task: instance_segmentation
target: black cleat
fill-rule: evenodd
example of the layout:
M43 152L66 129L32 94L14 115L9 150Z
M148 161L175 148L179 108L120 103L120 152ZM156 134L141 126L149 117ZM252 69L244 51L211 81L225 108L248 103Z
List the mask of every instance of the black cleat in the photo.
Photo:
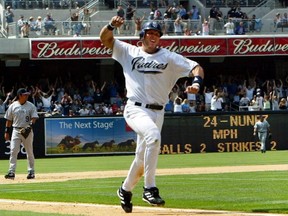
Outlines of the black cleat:
M4 179L9 179L14 180L15 176L16 175L12 172L10 172L4 176L6 178Z
M35 174L34 173L30 173L27 175L27 179L35 179Z
M145 188L144 189L142 200L153 206L163 206L165 205L165 201L160 197L158 188L157 187L153 187L149 189Z
M127 213L131 213L132 211L133 206L131 201L132 197L132 193L127 191L123 190L121 186L117 191L117 194L121 201L121 206L123 210Z

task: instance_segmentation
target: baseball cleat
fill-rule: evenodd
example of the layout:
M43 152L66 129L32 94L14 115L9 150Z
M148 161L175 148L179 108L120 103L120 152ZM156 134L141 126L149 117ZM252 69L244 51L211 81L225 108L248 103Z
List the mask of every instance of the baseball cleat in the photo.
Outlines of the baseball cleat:
M30 173L27 175L27 179L35 179L35 174L34 173Z
M10 172L4 176L6 178L4 179L9 179L14 180L15 176L15 174L11 172Z
M133 206L131 201L132 197L132 193L127 191L123 190L121 186L117 191L117 194L121 201L121 206L123 210L127 213L131 213L132 211Z
M165 205L165 201L160 197L158 188L157 187L153 187L149 189L145 188L144 189L142 200L153 206L163 206Z

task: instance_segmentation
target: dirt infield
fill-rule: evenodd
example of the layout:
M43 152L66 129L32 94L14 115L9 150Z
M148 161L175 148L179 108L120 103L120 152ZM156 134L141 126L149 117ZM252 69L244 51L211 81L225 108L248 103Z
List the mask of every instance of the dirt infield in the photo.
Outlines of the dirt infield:
M123 211L120 206L101 205L93 204L67 203L39 202L35 201L9 200L0 199L0 210L30 211L42 213L58 213L71 215L96 216L101 215L110 216L127 215ZM17 175L17 178L13 181L4 179L0 184L10 184L25 183L66 181L69 180L98 178L121 177L125 177L127 173L127 169L118 171L81 172L81 176L74 173L63 173L37 174L36 179L31 181L26 179L26 175ZM262 171L288 170L288 165L259 165L255 166L237 166L219 167L197 168L167 169L157 169L157 175L166 175L189 174L198 174L239 172ZM167 208L145 207L141 207L135 206L133 209L133 213L129 215L150 216L160 215L162 216L166 215L181 216L191 215L202 216L211 216L218 215L225 216L256 215L263 216L280 215L278 214L265 214L233 212L221 211L213 211L190 209L173 209Z

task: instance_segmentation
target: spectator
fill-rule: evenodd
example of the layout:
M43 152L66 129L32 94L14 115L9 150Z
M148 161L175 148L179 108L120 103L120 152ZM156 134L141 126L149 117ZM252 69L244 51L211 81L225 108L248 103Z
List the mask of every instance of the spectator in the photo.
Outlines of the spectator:
M79 14L78 12L74 12L73 14L72 12L71 19L71 24L72 34L75 36L80 36L81 31L83 30L83 26L81 22L79 22Z
M244 35L246 33L245 29L244 24L241 20L239 24L236 28L235 31L236 36L237 35Z
M80 116L87 116L89 114L89 110L88 110L86 105L83 105L82 107L78 112Z
M82 18L81 18L83 29L83 35L88 35L90 34L91 26L91 13L88 8L84 8Z
M39 37L42 33L42 29L43 25L42 18L41 16L38 16L36 22L35 23L36 29L36 33Z
M30 28L30 31L37 31L36 21L35 21L33 16L32 15L29 19L28 23Z
M23 27L25 22L24 17L24 15L20 15L20 16L17 22L18 33L21 37L22 32L21 31L22 26Z
M45 34L52 35L50 34L55 35L56 29L57 29L55 25L55 21L52 17L50 13L48 13L44 19L44 24Z
M203 24L202 25L202 35L205 36L205 35L209 35L209 24L207 20L204 20Z
M154 20L162 20L163 19L162 14L158 7L156 7L154 13Z
M145 11L143 15L140 19L140 17L133 16L135 25L135 32L134 36L139 36L140 32L142 28L142 23L145 18L146 14Z
M216 30L216 23L218 20L218 14L216 8L216 7L214 4L210 10L209 21L209 31L210 35L214 35Z
M121 4L120 3L117 7L117 16L121 17L121 19L122 17L124 21L125 19L125 12ZM123 24L121 27L117 28L118 33L120 36L123 32L122 33L123 29Z
M185 113L189 113L190 111L190 104L188 99L184 99L181 105L182 107L182 112Z
M182 107L182 98L178 97L176 97L174 101L174 113L182 113L183 112Z
M183 27L182 24L182 20L180 16L178 16L176 20L174 22L174 31L176 35L183 35L183 29L182 31Z
M69 92L65 92L61 100L61 104L63 108L63 116L68 116L69 112L70 108L71 110L71 106L73 102L73 101L71 97L68 93Z
M125 29L127 33L127 34L131 34L132 26L132 19L134 15L134 13L136 10L132 8L131 4L129 3L127 4L126 13L125 28Z
M211 108L211 101L214 94L214 88L215 88L213 85L213 91L211 91L211 87L208 87L204 86L204 90L203 91L204 95L205 107L205 111L209 111Z
M287 110L287 100L285 98L281 98L279 104L279 109L282 110Z
M211 110L214 111L222 111L223 108L222 107L223 101L224 103L223 96L223 92L219 91L221 90L215 89L214 92L214 94L211 100Z
M13 11L12 11L10 6L7 6L7 8L5 12L6 23L6 27L7 35L9 35L10 27L10 26L14 21L14 15Z
M22 25L20 32L21 32L21 38L28 38L29 36L30 29L29 25L27 21L24 21L23 27Z
M224 26L224 27L226 30L226 35L234 35L235 34L234 30L235 28L232 18L229 18L228 21Z
M279 12L277 12L275 17L274 20L274 31L275 33L280 26L281 28L281 22L282 18Z

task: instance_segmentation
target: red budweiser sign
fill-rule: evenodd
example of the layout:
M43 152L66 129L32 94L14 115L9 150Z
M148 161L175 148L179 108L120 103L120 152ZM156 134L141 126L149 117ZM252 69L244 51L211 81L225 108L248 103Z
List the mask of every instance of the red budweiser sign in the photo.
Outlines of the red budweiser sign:
M259 56L264 55L286 55L288 52L288 40L286 37L266 36L261 37L257 36L246 35L244 36L232 36L226 37L212 36L204 37L200 36L190 37L162 37L160 46L169 50L183 55L187 57L194 57L231 56L240 56L255 55ZM55 40L47 39L30 39L30 45L31 49L30 56L31 59L65 59L98 58L111 58L112 51L103 46L98 38L93 39L89 38L67 38L65 39L59 39ZM122 38L120 39L137 46L142 44L137 38Z

